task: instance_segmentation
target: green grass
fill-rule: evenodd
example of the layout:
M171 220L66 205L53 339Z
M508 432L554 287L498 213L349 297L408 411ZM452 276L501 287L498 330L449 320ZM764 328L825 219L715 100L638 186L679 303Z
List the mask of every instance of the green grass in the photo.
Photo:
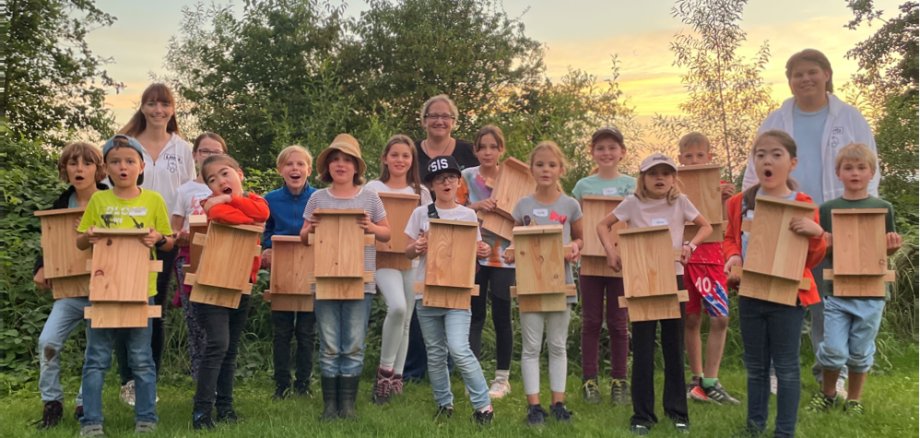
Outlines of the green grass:
M278 437L301 436L343 437L366 436L428 437L445 436L629 436L628 427L631 410L628 406L614 406L607 402L597 405L587 405L580 400L580 378L571 375L568 381L569 408L575 412L571 424L556 424L551 421L542 429L529 429L524 424L525 406L520 379L514 379L512 396L495 402L496 417L492 426L482 429L469 422L471 407L459 379L455 377L453 385L456 411L452 419L436 424L432 419L435 407L428 383L407 385L405 394L383 407L370 404L370 376L362 381L358 420L324 423L317 420L323 404L320 396L295 398L277 402L269 400L274 386L265 373L265 377L245 379L236 386L236 407L242 418L239 424L219 426L213 433L197 433L191 429L191 401L193 386L189 378L164 378L159 385L160 401L158 408L160 422L157 437L190 436ZM864 417L850 418L841 411L818 415L799 410L798 437L916 437L918 433L918 361L916 344L906 345L897 356L889 358L893 367L870 376L863 399L867 413ZM34 387L14 392L0 398L0 437L71 437L78 434L79 426L72 417L73 393L78 382L77 376L68 376L65 386L68 392L63 423L51 431L36 431L31 423L41 416L41 403ZM723 385L742 400L742 405L735 407L690 403L692 433L697 436L726 437L733 435L745 422L744 390L745 377L742 369L730 367L721 374ZM108 375L104 401L105 425L108 436L133 436L133 410L118 401L115 371ZM802 408L817 388L807 367L803 367ZM673 436L673 428L668 420L662 420L649 436ZM662 376L659 371L656 377L660 396ZM544 376L544 405L549 400ZM314 391L319 392L318 384L314 383Z

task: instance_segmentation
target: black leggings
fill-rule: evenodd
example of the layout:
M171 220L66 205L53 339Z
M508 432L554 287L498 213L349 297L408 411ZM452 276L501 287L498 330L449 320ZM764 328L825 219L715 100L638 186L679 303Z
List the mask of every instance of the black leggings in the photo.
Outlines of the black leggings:
M513 339L510 288L515 283L515 270L511 268L502 268L481 266L476 275L476 282L480 287L479 295L471 297L471 304L470 345L475 355L480 358L482 343L482 333L486 317L486 306L488 297L491 297L492 311L492 320L495 328L496 338L496 370L510 370L513 348Z

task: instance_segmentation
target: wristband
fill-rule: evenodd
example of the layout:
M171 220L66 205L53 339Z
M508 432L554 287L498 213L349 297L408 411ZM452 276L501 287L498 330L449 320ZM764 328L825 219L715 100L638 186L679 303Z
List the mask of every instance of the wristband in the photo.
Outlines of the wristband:
M691 249L691 253L696 251L697 245L694 244L690 241L685 241L683 244Z
M164 235L153 245L157 248L160 248L166 244L167 242L168 241L166 236Z

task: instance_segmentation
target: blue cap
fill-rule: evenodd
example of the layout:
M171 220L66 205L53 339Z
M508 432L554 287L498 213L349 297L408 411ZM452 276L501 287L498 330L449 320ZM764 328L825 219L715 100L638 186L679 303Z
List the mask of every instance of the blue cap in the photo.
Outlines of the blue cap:
M133 137L122 134L117 134L111 138L104 144L102 150L104 158L108 153L117 146L122 147L130 147L136 150L143 159L143 146Z

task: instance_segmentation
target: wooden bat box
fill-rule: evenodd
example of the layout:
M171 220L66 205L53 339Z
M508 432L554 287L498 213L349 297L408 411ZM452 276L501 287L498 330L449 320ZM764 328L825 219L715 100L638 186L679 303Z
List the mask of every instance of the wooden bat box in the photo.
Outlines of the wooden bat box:
M511 241L513 237L514 220L510 216L496 210L491 212L481 211L476 214L480 220L482 228L495 234L506 240Z
M321 219L311 238L315 253L322 255L314 258L314 272L316 286L315 300L359 300L364 298L364 283L373 281L373 271L364 272L364 251L366 245L374 245L372 235L366 235L356 222L365 215L364 209L318 209L313 214Z
M272 251L270 281L269 289L263 292L263 296L269 295L272 311L313 311L313 296L312 285L314 281L313 271L314 265L314 246L303 245L299 236L289 236L273 235L272 240Z
M790 230L789 225L792 219L797 217L812 219L816 206L810 203L791 201L769 196L757 196L754 218L750 225L750 235L739 288L739 295L789 305L795 305L799 288L803 286L802 282L808 248L808 238L797 234Z
M544 311L561 311L565 309L567 296L575 294L575 287L565 283L565 251L571 248L563 245L563 225L546 225L544 226L520 226L514 228L514 244L516 275L516 286L512 287L513 295L517 296L520 312Z
M409 242L404 232L406 226L412 213L419 203L419 196L414 194L406 194L379 192L378 194L383 202L391 232L390 242L376 242L377 257L376 264L377 269L387 268L401 270L411 269L412 262L404 253Z
M669 226L657 226L655 227L634 228L619 230L619 249L622 265L625 296L619 300L620 306L628 309L629 318L632 322L666 319L680 318L680 302L688 300L686 291L678 291L677 284L674 252Z
M880 209L832 209L833 248L833 269L824 271L824 280L833 280L833 295L841 297L885 297L885 283L895 281L895 272L888 269L885 221L888 210L880 207Z
M210 222L206 234L198 233L192 242L192 246L202 246L201 257L196 274L186 274L185 284L193 286L189 301L231 308L238 308L242 293L249 294L251 290L250 276L254 258L260 255L261 247L258 243L263 229L262 225L232 225Z
M84 208L40 210L34 213L40 219L42 232L41 243L44 265L43 269L45 278L51 280L53 299L89 296L90 272L86 262L92 259L92 251L82 251L77 248L75 243L79 234L76 230L76 226L83 215Z
M624 197L614 196L584 195L581 200L584 223L584 241L585 245L581 252L580 275L611 277L622 277L622 273L616 272L607 265L606 253L595 231L597 226L603 218L612 212L622 201ZM618 231L626 228L626 223L618 222L610 229L609 238L614 245L618 247Z
M206 215L191 215L189 218L189 242L193 242L196 235L200 233L203 235L207 232L208 224ZM195 273L200 262L201 254L203 246L198 245L190 245L189 266L185 272L188 273Z
M710 223L713 227L713 232L703 242L720 242L724 240L723 214L723 205L721 195L720 178L721 166L713 164L681 166L678 171L678 175L681 191ZM684 241L692 240L699 228L696 224L689 223L685 226Z
M89 298L91 305L84 309L84 317L90 320L91 328L131 328L146 327L148 318L160 316L161 307L148 305L148 283L150 273L162 271L162 261L151 260L151 250L139 239L148 233L148 229L98 229L94 232L101 238L93 246L91 265L90 291Z
M534 192L536 185L529 168L527 164L513 157L509 157L502 163L500 173L493 189L492 196L496 201L496 208L491 212L480 212L479 216L482 223L483 228L509 241L513 239L514 220L511 215L514 207L520 199Z
M438 219L429 219L428 246L425 266L426 272L423 288L423 306L457 309L470 309L470 295L478 294L478 287L475 283L477 241L478 224L473 222Z

